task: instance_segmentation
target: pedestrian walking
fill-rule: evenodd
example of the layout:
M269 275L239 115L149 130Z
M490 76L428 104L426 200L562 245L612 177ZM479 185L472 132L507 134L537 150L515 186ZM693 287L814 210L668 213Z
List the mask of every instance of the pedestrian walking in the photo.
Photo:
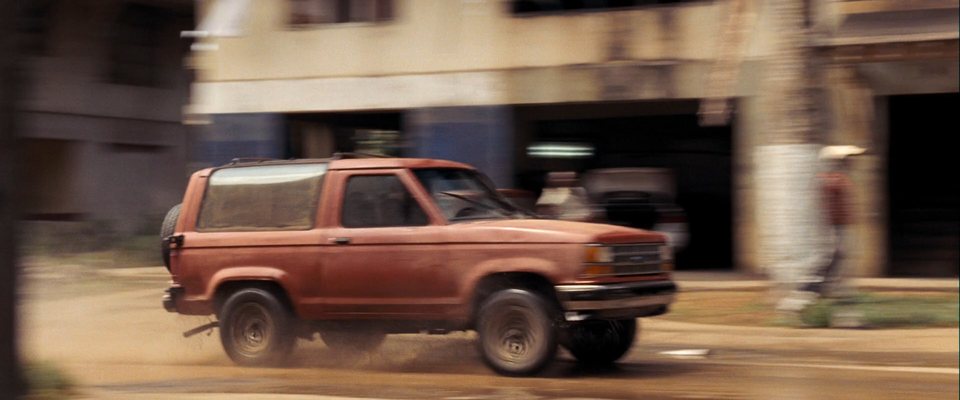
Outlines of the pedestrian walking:
M828 261L815 272L813 281L806 284L801 290L817 293L818 297L840 295L847 291L843 282L847 274L845 267L849 252L850 241L850 228L853 212L853 183L849 176L850 166L850 157L864 153L866 149L855 146L843 145L845 146L825 146L820 153L820 159L826 169L817 175L824 221L828 230L828 236L831 240L832 250Z
M826 228L831 247L826 261L816 267L794 292L787 296L777 307L784 311L801 311L821 297L831 297L849 300L851 291L845 280L848 274L847 269L849 250L851 244L850 227L853 221L853 199L854 185L849 175L850 169L850 157L864 153L867 149L850 145L825 146L818 154L823 170L817 174L817 183L820 194L821 215Z

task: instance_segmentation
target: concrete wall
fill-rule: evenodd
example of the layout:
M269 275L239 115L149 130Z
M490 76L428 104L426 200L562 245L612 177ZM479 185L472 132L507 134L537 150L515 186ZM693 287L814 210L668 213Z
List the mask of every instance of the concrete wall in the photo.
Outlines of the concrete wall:
M250 112L331 111L489 105L702 97L711 61L715 56L718 34L728 11L724 2L700 1L611 12L590 12L514 17L505 1L467 1L409 0L396 2L396 19L383 23L352 23L290 27L288 1L280 0L253 1L245 34L239 37L203 39L202 44L215 46L215 50L195 52L192 63L198 70L190 112L201 114ZM763 9L758 9L758 17L743 43L745 57L750 61L770 52L771 41Z
M252 4L243 36L197 40L208 51L195 51L189 64L198 68L188 113L198 115L344 112L366 110L406 110L404 128L411 144L410 155L453 158L473 163L489 172L507 164L489 157L512 152L517 162L518 145L485 156L462 151L461 143L491 149L501 145L508 136L522 143L531 123L507 111L510 105L562 105L576 110L577 105L642 100L688 100L706 97L709 76L716 64L723 24L729 15L729 2L704 0L610 12L589 12L514 16L507 1L395 0L395 18L389 22L290 26L288 0L256 0ZM917 16L956 12L955 1L905 2L894 0L816 0L811 2L815 32L831 36L819 53L830 66L856 70L855 79L825 83L832 95L824 104L831 112L821 137L827 143L861 144L872 151L855 166L854 178L858 183L857 247L853 270L856 275L881 275L886 257L884 128L882 110L871 123L858 118L882 108L882 96L890 94L956 92L958 85L955 40L931 60L922 58L930 49L921 43L908 54L877 53L865 58L856 53L870 51L856 41L900 40L895 36L859 37L873 22L906 18L886 18L891 13L920 11ZM757 255L757 161L754 150L763 142L770 99L760 97L766 58L771 54L776 32L766 1L748 0L747 29L741 45L739 71L728 94L737 98L733 151L734 251L738 270L767 273ZM947 24L948 32L929 36L921 19L916 28L898 27L911 40L956 37L956 24ZM845 47L842 52L830 47L838 43ZM498 183L507 181L494 171Z
M211 39L220 48L204 55L199 65L205 71L200 81L221 81L373 76L523 68L601 63L617 58L640 60L700 60L713 57L718 17L722 7L707 1L693 1L685 5L616 12L572 13L548 16L516 17L511 14L506 1L455 1L415 0L395 1L395 19L384 23L331 24L293 27L288 24L289 2L282 0L262 0L253 2L245 35L241 37ZM621 47L614 56L610 48L612 41Z
M116 83L111 78L111 53L116 34L116 22L124 3L120 1L59 1L46 18L49 27L41 35L44 45L27 59L21 131L33 152L21 166L27 182L25 212L31 218L63 217L105 221L122 231L135 230L180 201L187 174L187 152L190 128L181 123L182 108L188 99L189 77L181 66L187 45L178 38L179 31L192 25L190 1L153 3L170 11L158 35L159 64L153 65L156 83L147 87Z
M193 149L192 161L205 167L222 165L236 158L284 158L286 151L286 127L281 114L219 114L212 117L212 123L197 134Z
M471 164L487 174L499 188L508 188L513 186L514 158L513 148L514 144L512 128L513 123L512 108L505 106L493 107L465 107L416 109L407 113L405 131L412 148L406 156L447 159Z

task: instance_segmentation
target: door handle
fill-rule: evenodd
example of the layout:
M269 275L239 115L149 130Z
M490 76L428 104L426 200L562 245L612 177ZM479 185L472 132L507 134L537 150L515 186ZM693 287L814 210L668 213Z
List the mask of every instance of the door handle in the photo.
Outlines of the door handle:
M343 245L349 244L351 242L351 238L347 237L337 237L335 238L331 238L331 240L334 244Z

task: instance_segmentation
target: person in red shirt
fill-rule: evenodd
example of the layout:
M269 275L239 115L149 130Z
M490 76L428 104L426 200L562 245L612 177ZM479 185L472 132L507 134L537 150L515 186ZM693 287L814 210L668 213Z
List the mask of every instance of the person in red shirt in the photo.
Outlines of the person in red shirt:
M817 270L814 275L814 279L803 286L802 291L815 293L818 297L839 295L838 290L843 290L842 279L845 275L843 269L848 252L849 240L849 232L853 217L853 184L848 174L850 167L850 157L864 153L866 149L855 146L825 146L820 153L820 160L826 164L827 169L816 176L820 192L820 202L823 212L823 218L829 233L832 237L833 248L828 262Z
M799 287L782 300L777 307L780 311L795 312L801 311L821 297L838 297L842 299L851 298L843 279L845 275L844 267L849 243L849 228L853 221L853 182L849 177L850 157L864 153L866 149L855 146L843 145L845 146L826 146L819 152L819 158L824 166L824 171L817 174L817 183L819 188L823 222L826 226L832 243L832 250L826 262L811 271L808 278L799 283Z

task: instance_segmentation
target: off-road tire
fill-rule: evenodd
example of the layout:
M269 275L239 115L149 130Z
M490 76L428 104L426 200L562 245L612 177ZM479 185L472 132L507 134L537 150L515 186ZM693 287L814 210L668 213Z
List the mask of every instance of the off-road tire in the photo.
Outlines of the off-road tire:
M177 204L170 209L166 214L163 220L160 231L161 247L161 253L164 264L169 271L170 268L170 248L164 239L170 236L174 233L181 209L182 204Z
M499 374L511 376L527 376L537 374L555 357L557 349L557 330L554 323L558 314L555 307L541 296L529 291L517 289L510 289L497 292L485 299L479 310L477 323L478 347L483 360L488 366Z
M246 288L233 293L225 302L219 313L219 324L221 341L227 355L238 365L251 366L280 366L286 361L296 342L295 320L290 310L271 293L259 288Z
M599 320L579 322L568 327L565 333L564 345L580 363L590 365L599 366L612 364L623 356L630 348L635 340L637 325L636 319L626 319L624 320Z

